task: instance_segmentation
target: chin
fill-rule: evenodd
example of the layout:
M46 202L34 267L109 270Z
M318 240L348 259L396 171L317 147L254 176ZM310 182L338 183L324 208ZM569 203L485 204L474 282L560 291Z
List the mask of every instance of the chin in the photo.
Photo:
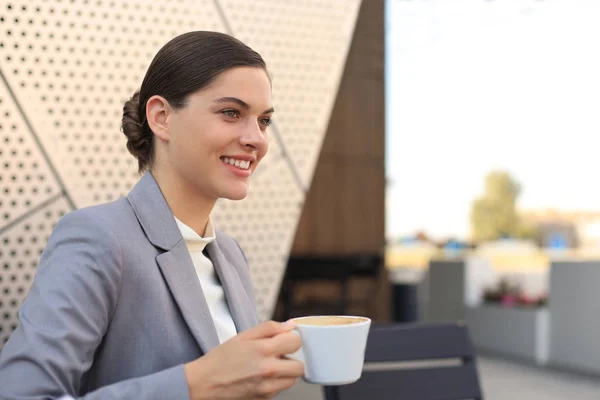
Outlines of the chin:
M242 182L238 180L239 181L220 182L220 184L214 188L215 190L216 197L231 200L242 200L246 198L249 192L249 181Z
M242 200L246 198L247 196L247 192L243 193L235 194L224 196L222 197L229 199L227 200L231 200L235 201L238 200Z
M227 190L222 193L221 198L225 198L229 200L242 200L246 198L248 194L248 192L247 188L243 188L238 190Z

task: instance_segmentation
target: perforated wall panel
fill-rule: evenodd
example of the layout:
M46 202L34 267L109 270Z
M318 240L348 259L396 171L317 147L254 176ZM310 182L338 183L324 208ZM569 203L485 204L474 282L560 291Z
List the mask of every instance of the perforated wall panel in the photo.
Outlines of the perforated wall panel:
M140 85L147 66L158 49L174 36L192 30L210 30L230 33L244 41L263 55L274 78L275 124L269 133L270 151L255 175L248 198L242 202L219 201L213 215L217 227L236 237L244 249L251 265L260 317L268 320L274 306L305 193L311 177L336 93L361 0L267 0L253 1L231 0L164 0L154 3L141 0L0 0L0 259L0 346L17 322L16 311L28 289L46 239L59 216L73 209L113 200L127 193L138 178L136 161L126 150L124 137L119 129L123 104Z
M13 223L15 219L40 205L45 199L53 197L59 193L60 189L43 155L43 150L30 133L4 82L0 82L0 212L0 227Z
M276 127L284 142L304 188L309 186L336 95L359 9L361 1L349 0L308 0L286 1L260 0L220 0L231 29L236 36L262 54L269 63L269 68L274 77L273 94L276 110Z
M123 104L141 84L145 72L156 51L174 36L190 30L223 30L223 24L218 15L213 1L162 1L158 3L143 1L4 1L5 6L2 11L0 58L2 70L18 101L24 108L33 128L40 138L77 207L113 200L126 193L138 178L135 161L126 150L124 136L119 130Z

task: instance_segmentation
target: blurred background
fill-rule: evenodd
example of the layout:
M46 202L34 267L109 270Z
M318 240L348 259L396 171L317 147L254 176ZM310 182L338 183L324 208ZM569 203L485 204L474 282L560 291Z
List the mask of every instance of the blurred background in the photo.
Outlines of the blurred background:
M600 293L600 191L593 180L600 129L600 56L598 50L600 2L587 0L167 0L152 5L140 0L0 1L0 348L17 324L17 309L30 287L41 252L56 221L67 212L124 196L139 177L119 127L122 104L139 86L150 60L165 42L183 32L202 29L228 32L262 53L274 78L273 96L277 111L269 136L271 151L255 175L249 198L241 202L220 201L212 217L216 227L236 237L249 256L261 319L284 319L307 314L349 314L370 316L375 323L414 324L438 322L466 324L476 352L479 377L486 399L600 399ZM301 382L283 397L290 399L321 399L321 389Z

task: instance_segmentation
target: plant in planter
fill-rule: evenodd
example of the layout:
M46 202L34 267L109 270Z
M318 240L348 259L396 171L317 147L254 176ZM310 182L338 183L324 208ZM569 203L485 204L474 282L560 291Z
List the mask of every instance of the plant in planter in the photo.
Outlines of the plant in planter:
M498 283L496 287L485 289L483 298L485 303L501 304L506 307L513 307L517 306L522 307L538 307L545 306L547 302L547 295L543 294L538 296L530 296L524 293L519 284L510 282L507 278L502 278Z
M537 296L529 296L522 293L517 299L517 305L525 307L542 307L547 305L547 294L541 294Z

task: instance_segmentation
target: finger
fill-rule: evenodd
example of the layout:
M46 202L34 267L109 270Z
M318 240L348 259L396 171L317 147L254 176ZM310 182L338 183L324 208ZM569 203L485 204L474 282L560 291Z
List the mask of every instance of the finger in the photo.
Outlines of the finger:
M262 340L262 345L268 350L268 354L279 356L293 353L300 349L302 342L300 336L293 332L284 332L270 338Z
M272 372L269 375L273 378L288 378L295 379L304 376L304 365L301 361L289 359L273 359L269 365L268 370Z
M283 323L272 321L267 321L254 327L242 332L236 336L239 340L252 340L270 338L282 333L288 332L294 329L295 325L292 321L288 321Z

